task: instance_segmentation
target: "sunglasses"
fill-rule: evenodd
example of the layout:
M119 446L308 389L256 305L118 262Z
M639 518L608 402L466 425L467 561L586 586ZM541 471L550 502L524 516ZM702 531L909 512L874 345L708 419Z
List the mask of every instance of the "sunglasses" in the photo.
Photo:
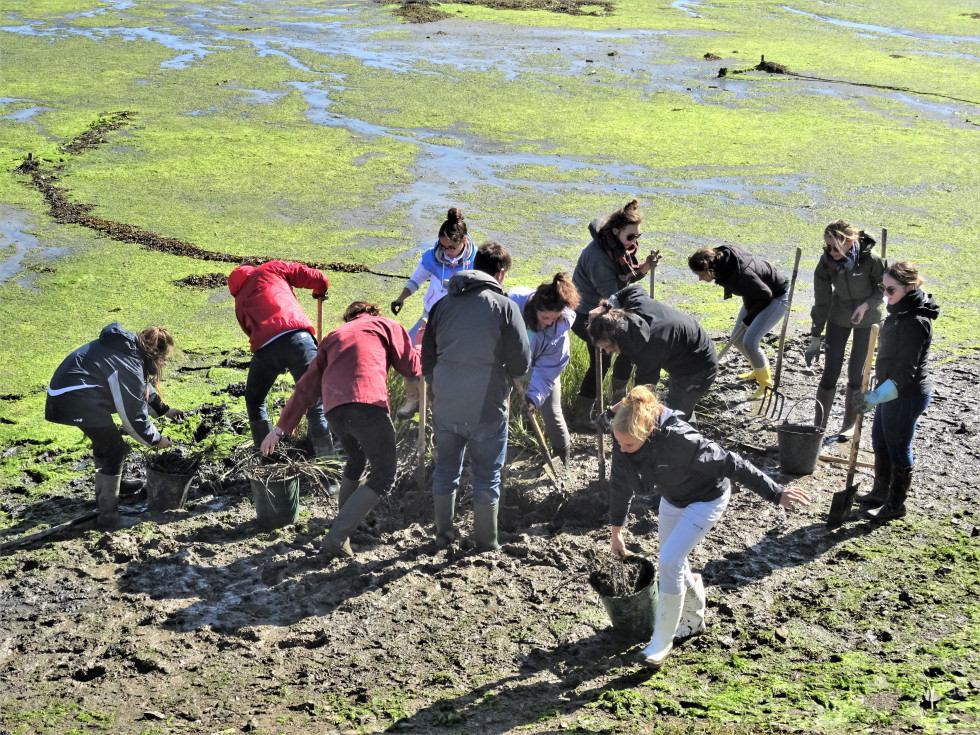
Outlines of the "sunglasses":
M889 295L891 295L897 292L899 288L902 288L899 286L887 286L884 288L884 292Z
M638 233L634 234L630 234L625 237L627 242L633 242L637 240L641 237L643 233Z

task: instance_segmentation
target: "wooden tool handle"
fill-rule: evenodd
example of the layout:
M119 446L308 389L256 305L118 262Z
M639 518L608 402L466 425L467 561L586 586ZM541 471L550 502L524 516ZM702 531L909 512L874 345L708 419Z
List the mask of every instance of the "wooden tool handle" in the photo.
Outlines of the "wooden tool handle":
M864 413L858 413L855 421L848 463L847 485L852 486L857 462ZM862 393L867 392L869 388L871 375L874 362L874 354L879 330L879 326L876 324L872 326L868 347L862 382Z

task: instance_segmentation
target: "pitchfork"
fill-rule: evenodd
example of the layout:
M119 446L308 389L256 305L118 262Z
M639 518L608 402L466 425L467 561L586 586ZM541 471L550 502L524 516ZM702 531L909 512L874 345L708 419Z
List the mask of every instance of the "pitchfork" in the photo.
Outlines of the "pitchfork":
M766 386L765 391L761 399L757 414L758 416L767 415L774 420L780 420L785 406L785 397L779 390L783 357L784 353L786 332L788 327L799 266L802 253L802 248L797 247L795 257L795 261L790 285L786 312L781 331L772 386Z

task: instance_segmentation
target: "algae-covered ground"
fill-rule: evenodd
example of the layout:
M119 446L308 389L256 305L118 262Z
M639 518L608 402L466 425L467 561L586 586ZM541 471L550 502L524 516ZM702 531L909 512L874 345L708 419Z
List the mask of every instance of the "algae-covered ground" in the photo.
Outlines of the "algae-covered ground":
M640 731L659 728L825 731L972 730L978 693L976 577L974 418L980 322L980 145L980 18L969 2L706 1L596 3L511 2L430 3L445 20L408 24L414 4L150 0L0 0L0 534L3 542L72 518L92 505L89 453L77 430L43 422L44 388L60 359L112 322L170 327L182 351L164 385L167 401L190 412L184 423L162 422L165 433L208 452L210 469L193 488L191 511L108 537L86 527L2 554L0 727L13 732L315 732L345 729L461 732ZM308 544L333 515L327 503L308 496L301 525L269 536L255 528L246 483L224 458L246 439L241 391L249 356L222 278L243 258L282 258L322 264L332 282L323 320L328 329L353 298L394 299L451 205L462 207L477 242L498 239L516 254L508 284L532 285L574 265L590 220L637 197L644 207L644 246L663 250L656 296L695 314L718 337L731 326L736 308L686 271L686 255L701 246L734 241L790 270L801 247L786 383L802 399L816 386L791 339L809 326L810 277L826 222L842 217L887 240L887 257L913 260L942 307L934 342L941 378L918 452L925 471L913 518L892 530L826 534L818 521L843 472L830 464L800 483L821 500L767 536L772 517L747 498L698 554L713 597L710 635L684 647L663 676L641 677L582 579L589 552L605 548L605 502L588 437L578 436L574 501L559 509L517 440L508 546L494 557L432 554L426 493L408 484L364 534L365 561L322 567ZM720 388L709 420L714 433L775 470L772 426L746 422L735 384ZM655 554L656 515L638 508L636 540ZM416 296L398 318L410 326L421 311ZM763 56L788 73L755 70ZM575 393L576 375L565 376L566 399ZM289 395L286 378L272 397Z

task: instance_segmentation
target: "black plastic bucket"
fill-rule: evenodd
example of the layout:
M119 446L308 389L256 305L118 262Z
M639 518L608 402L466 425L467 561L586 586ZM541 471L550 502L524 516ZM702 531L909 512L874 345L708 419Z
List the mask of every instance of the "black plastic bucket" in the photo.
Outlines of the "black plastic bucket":
M812 424L795 424L789 423L789 418L795 408L803 401L798 401L790 410L784 422L777 427L777 435L780 465L783 472L796 475L809 475L815 470L822 445L825 431L823 427ZM819 401L814 401L823 413L823 409Z
M156 511L178 510L183 508L187 498L189 486L193 479L193 475L174 475L160 472L146 467L146 479L147 501L149 510Z
M299 478L295 477L265 482L253 477L250 481L253 501L256 511L259 525L268 531L292 524L297 520L299 511Z
M634 556L629 558L639 561L644 568L640 579L644 581L649 580L646 585L631 595L621 597L600 595L600 599L614 628L620 635L633 641L648 641L653 634L658 598L658 589L655 564L644 557Z

